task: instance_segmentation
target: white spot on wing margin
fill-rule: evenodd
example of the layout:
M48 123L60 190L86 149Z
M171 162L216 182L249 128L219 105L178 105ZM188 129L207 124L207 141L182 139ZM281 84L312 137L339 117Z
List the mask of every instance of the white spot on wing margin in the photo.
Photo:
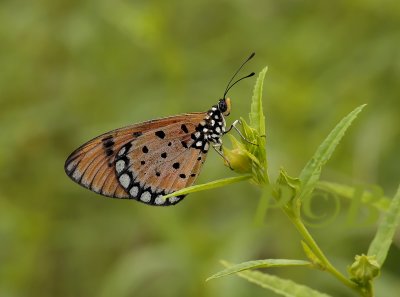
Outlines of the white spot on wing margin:
M163 198L162 197L164 196L160 195L156 197L155 201L154 201L156 205L160 205L164 204L166 200Z
M127 173L123 174L119 177L119 181L120 183L125 189L128 188L128 187L130 183L130 178Z
M143 193L142 194L140 198L140 200L147 203L150 202L151 198L151 193L148 191L147 191Z
M118 160L116 163L116 169L117 173L120 173L125 167L125 161L123 160Z

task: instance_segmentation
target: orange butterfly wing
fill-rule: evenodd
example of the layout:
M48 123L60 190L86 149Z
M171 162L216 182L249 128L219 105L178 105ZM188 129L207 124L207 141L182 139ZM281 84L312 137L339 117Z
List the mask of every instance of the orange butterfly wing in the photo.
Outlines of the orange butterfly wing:
M199 172L206 157L206 152L190 147L193 142L191 135L207 113L190 113L141 123L114 130L94 138L73 152L68 158L65 164L65 171L70 178L82 186L102 195L115 198L133 198L148 204L159 205L169 205L178 203L183 197L172 197L166 200L160 200L160 196L173 192L193 184Z

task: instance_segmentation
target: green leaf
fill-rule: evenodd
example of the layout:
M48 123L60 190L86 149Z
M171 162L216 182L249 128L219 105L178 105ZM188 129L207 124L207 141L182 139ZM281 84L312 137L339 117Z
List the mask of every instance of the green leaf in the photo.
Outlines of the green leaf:
M185 188L162 197L164 199L174 196L176 196L207 190L216 188L243 181L251 178L251 175L241 175L239 176L233 177L216 180L208 183L193 186Z
M383 193L380 188L375 187L374 189L370 190L364 190L361 197L361 202L365 204L369 205L381 211L386 211L389 207L391 200L383 195ZM353 199L355 196L354 194L357 188L353 186L344 185L342 184L324 181L319 181L316 186L318 189L336 194L342 197L349 199Z
M286 206L292 209L295 213L299 214L300 206L296 203L294 199L297 195L301 186L300 180L297 178L290 177L287 173L284 168L281 168L279 175L275 184L276 186L276 190L277 198L282 204L282 206L284 202Z
M306 165L302 171L300 175L300 179L302 183L302 187L299 196L300 200L307 198L313 191L320 176L322 168L330 158L334 151L336 147L353 121L365 106L365 104L358 107L349 114L338 123L328 136L319 147L312 158Z
M300 181L298 178L294 178L288 175L288 174L284 168L282 166L280 169L279 176L278 176L276 184L289 187L293 192L293 195L295 195L298 191L301 185Z
M284 279L268 274L257 271L241 271L237 275L247 280L264 288L272 291L278 294L288 297L330 297L330 295L324 294L310 288L304 285L297 284L293 281ZM223 262L223 265L228 267L230 264L226 262Z
M240 272L246 270L260 268L278 267L289 266L309 266L313 264L308 261L300 260L278 259L268 259L264 260L257 260L249 261L234 265L215 274L205 280L208 281L217 278Z
M259 164L253 163L253 181L257 184L262 186L269 183L269 180L267 170L266 143L266 135L265 118L263 110L262 97L264 80L268 68L266 67L259 73L253 92L251 110L249 114L249 126L243 118L241 118L242 126L244 134L248 140L254 143L250 144L247 142L242 142L251 155L255 156Z
M265 117L263 113L262 97L263 85L264 80L268 67L265 67L259 74L254 88L251 107L251 111L249 115L250 121L250 126L255 129L261 135L265 135Z
M388 252L391 245L394 234L400 222L400 186L395 196L392 200L390 204L389 208L378 228L378 230L369 248L368 252L368 256L376 256L376 259L380 266L382 266L386 258Z

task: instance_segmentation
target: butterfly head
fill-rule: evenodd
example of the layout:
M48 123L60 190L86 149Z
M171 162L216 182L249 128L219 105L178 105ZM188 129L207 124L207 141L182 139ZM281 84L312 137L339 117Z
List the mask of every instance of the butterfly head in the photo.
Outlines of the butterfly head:
M230 114L231 108L231 103L230 98L222 98L224 99L220 99L217 106L218 110L225 116L228 116Z

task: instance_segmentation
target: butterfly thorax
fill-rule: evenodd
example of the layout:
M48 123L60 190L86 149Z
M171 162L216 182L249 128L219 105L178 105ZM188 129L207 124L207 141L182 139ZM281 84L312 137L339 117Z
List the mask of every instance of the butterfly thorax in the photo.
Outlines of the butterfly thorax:
M201 150L205 153L208 151L210 142L217 144L221 144L222 142L221 138L225 132L226 123L223 115L219 109L217 105L215 105L208 111L203 121L202 120L196 128L196 132L191 134L191 138L194 140L192 146L193 147Z

